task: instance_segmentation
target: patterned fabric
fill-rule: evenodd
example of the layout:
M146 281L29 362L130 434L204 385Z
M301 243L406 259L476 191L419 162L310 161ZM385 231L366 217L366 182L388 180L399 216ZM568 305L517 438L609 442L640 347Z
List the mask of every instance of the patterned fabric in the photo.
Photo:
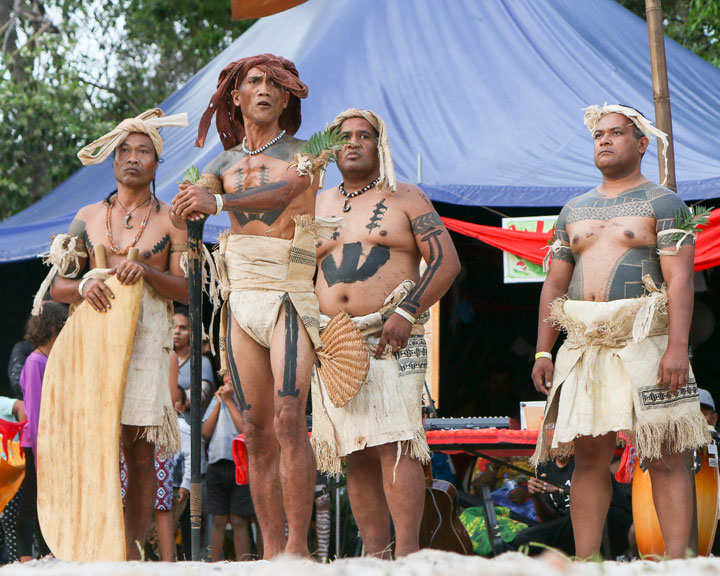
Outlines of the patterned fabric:
M172 510L173 500L173 470L174 462L171 456L162 450L156 448L156 453L154 466L156 474L157 484L157 489L154 510L161 511L168 511ZM121 450L120 457L120 468L121 494L124 506L127 487L128 475L127 464L124 455Z
M173 460L165 452L158 450L156 454L155 463L155 470L158 483L155 505L154 509L158 511L168 511L172 510L173 500Z
M460 515L459 518L469 535L473 544L474 552L479 555L486 556L492 556L493 552L486 528L486 524L483 509L479 507L473 507L465 509ZM510 509L505 507L495 506L495 510L502 541L506 543L512 542L517 534L528 526L523 523L510 518Z
M21 502L23 497L23 491L22 486L7 505L0 516L0 528L2 537L8 556L8 562L12 563L19 560L16 531Z

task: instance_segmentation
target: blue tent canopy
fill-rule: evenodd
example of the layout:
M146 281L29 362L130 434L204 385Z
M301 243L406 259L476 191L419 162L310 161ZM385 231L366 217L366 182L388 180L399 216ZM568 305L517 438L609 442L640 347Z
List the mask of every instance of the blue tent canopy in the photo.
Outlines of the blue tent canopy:
M157 177L158 197L170 201L187 166L204 167L223 150L213 124L204 149L193 148L198 122L214 90L219 72L230 61L266 51L293 59L310 94L303 102L303 124L297 136L305 138L324 127L339 112L349 107L371 108L386 120L399 179L417 183L420 157L422 186L433 200L471 206L557 206L600 182L592 160L592 142L582 122L582 108L590 104L625 103L640 109L649 119L654 117L646 23L612 0L538 0L530 3L505 0L406 0L397 3L382 0L312 0L300 6L259 21L194 77L188 84L160 105L167 114L189 112L191 127L165 129L165 149ZM720 90L720 71L666 38L679 194L686 200L720 197L720 117L717 113ZM115 186L110 159L100 165L81 169L42 200L0 224L0 263L31 258L46 248L52 234L65 231L80 206L103 199ZM211 218L206 227L207 242L230 225L226 215ZM656 145L651 145L643 166L647 177L658 179ZM336 168L332 167L325 184L332 185L340 181ZM101 134L88 134L88 141Z

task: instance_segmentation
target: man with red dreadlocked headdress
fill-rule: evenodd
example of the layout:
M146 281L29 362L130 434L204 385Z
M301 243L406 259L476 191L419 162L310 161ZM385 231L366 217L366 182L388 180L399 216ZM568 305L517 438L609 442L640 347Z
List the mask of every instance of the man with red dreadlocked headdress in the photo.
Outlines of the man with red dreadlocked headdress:
M231 234L221 236L215 257L222 296L227 303L221 316L221 360L230 373L243 415L248 452L251 493L262 532L265 559L281 553L308 556L307 535L313 505L315 462L308 439L305 410L315 349L320 348L318 306L313 287L316 237L323 225L314 220L315 198L319 183L318 173L296 165L304 142L293 137L301 122L300 101L308 92L291 61L268 53L231 62L220 74L218 88L200 122L197 145L202 147L213 114L225 151L205 168L198 183L183 182L173 204L174 217L185 220L228 211L231 223ZM290 534L285 544L285 517Z

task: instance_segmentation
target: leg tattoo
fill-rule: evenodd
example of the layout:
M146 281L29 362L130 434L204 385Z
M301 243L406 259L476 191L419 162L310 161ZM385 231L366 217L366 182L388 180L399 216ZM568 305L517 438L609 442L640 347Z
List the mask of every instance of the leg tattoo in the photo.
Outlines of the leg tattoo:
M232 325L231 319L228 323L226 343L226 347L228 363L228 368L230 372L231 380L235 394L240 405L241 412L249 411L251 407L247 402L242 391L242 388L236 363L235 363L231 339Z
M296 386L297 368L298 341L299 329L297 314L288 295L286 295L284 300L285 316L285 327L286 331L285 340L285 358L283 382L283 389L278 391L278 395L281 397L289 396L298 397L299 391Z

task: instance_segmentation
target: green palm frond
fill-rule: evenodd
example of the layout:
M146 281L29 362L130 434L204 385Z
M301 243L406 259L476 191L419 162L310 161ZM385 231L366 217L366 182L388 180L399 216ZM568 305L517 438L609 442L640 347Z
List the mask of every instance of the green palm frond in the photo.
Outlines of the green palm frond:
M335 129L327 129L321 132L318 132L312 135L303 147L302 152L318 157L324 152L329 151L339 151L348 143L347 136L341 133L338 127ZM334 158L331 154L328 162L334 162Z
M690 231L694 231L698 233L702 231L699 227L709 224L709 219L712 209L703 206L695 205L687 209L683 209L677 210L675 214L674 227L681 230ZM671 240L675 243L683 236L679 233L674 235Z
M200 173L197 167L192 166L187 169L183 175L182 179L179 183L186 181L190 182L192 184L196 183L200 177Z

